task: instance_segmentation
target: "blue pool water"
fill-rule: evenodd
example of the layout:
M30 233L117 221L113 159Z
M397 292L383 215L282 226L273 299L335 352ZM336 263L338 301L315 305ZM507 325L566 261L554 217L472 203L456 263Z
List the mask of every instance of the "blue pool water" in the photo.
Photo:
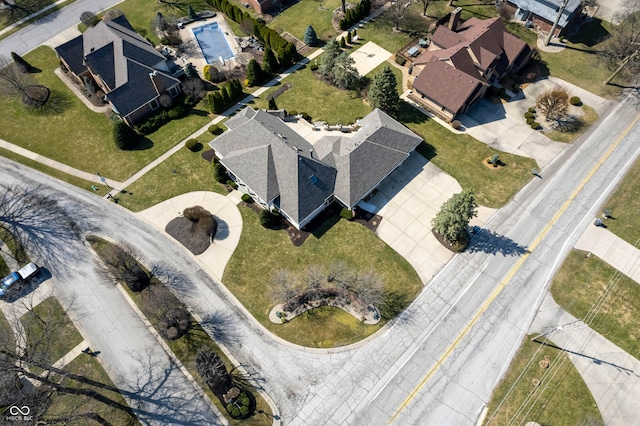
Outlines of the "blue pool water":
M195 36L207 63L210 64L220 61L220 57L224 60L230 59L235 56L233 52L217 22L213 22L193 29L194 36Z

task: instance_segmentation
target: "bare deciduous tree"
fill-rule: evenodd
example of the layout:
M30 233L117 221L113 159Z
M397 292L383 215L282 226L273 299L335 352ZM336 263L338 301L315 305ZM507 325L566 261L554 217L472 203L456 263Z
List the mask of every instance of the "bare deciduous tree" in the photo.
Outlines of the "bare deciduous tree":
M369 270L363 274L359 274L353 284L353 290L361 300L367 304L374 305L380 304L384 299L382 290L383 286L383 280L379 275L375 274L373 270Z
M407 13L409 4L410 4L410 0L398 0L393 3L389 9L390 16L395 25L395 31L400 30L400 25L403 21Z
M428 16L427 13L427 9L429 5L431 0L420 0L423 6L423 11L422 15L426 17Z
M569 107L569 96L565 90L556 88L557 89L550 89L539 96L536 101L536 108L549 120L556 120L565 116Z
M288 300L300 293L300 285L293 274L289 270L280 269L275 271L271 287L270 286L272 299L279 303Z
M15 63L4 56L0 56L0 93L7 95L18 95L24 98L31 99L33 95L28 88L35 86L35 81L31 75L20 72L19 68Z
M227 391L231 385L231 377L227 370L225 363L216 353L207 348L205 348L198 351L196 362L197 369L202 378L215 393L223 393Z
M621 18L619 25L612 25L611 38L605 45L605 47L600 53L606 58L610 71L615 71L607 81L609 81L618 74L626 81L635 81L640 74L640 55L637 54L640 49L640 16L636 13L630 13L626 16Z

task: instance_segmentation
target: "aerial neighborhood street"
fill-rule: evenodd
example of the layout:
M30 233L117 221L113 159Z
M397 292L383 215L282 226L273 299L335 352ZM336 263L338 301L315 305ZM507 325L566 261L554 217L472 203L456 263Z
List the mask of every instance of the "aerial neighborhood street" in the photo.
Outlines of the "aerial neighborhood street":
M640 115L638 111L640 4L615 0L479 0L241 1L233 0L7 0L0 7L0 424L144 425L640 425L640 218Z

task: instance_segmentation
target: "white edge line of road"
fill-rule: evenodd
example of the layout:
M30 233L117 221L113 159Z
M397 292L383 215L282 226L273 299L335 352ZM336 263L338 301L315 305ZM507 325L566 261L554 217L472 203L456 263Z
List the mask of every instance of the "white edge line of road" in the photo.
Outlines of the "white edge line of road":
M578 229L582 227L585 220L590 220L594 213L601 204L605 196L609 196L612 189L619 184L622 178L629 170L633 162L635 162L640 152L640 146L620 170L601 194L597 200L587 212L579 223L575 227L563 245L553 265L537 298L534 306L539 306L542 299L548 290L548 283L557 271L560 260L566 258L562 254L567 250L566 246ZM530 318L527 321L527 327L520 332L520 337L510 351L509 358L511 358L516 350L520 345L523 337L533 321L538 312L538 308L530 314ZM498 384L510 364L508 365L505 364L492 388ZM482 411L487 407L486 402L480 410L479 422L483 421Z

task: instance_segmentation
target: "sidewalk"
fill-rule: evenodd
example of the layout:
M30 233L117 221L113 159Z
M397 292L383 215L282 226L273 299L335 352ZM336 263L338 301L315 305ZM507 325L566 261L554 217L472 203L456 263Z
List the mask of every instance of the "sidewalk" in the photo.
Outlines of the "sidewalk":
M548 336L550 341L564 350L582 377L590 391L607 426L631 426L640 424L640 362L558 306L548 292L529 331L529 333L541 333L559 325L574 324L553 332Z
M594 226L592 225L587 228L574 247L577 249L586 251L592 253L622 273L638 283L640 283L640 250L632 245L623 240L605 228Z

